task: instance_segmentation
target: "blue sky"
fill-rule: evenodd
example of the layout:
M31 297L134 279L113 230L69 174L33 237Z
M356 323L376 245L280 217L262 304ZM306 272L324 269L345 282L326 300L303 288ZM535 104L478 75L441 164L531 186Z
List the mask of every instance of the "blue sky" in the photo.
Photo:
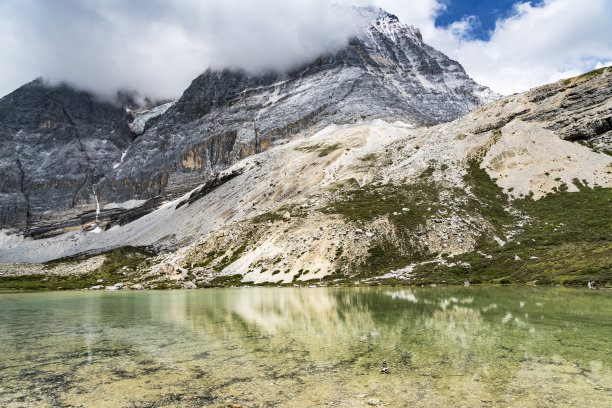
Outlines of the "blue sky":
M514 6L518 0L445 0L441 2L444 6L439 12L435 19L435 27L446 28L456 21L460 21L467 18L475 17L470 32L467 33L469 37L483 40L489 40L491 34L495 28L495 24L497 20L504 19L516 13ZM541 0L529 1L532 6L540 6L544 2Z

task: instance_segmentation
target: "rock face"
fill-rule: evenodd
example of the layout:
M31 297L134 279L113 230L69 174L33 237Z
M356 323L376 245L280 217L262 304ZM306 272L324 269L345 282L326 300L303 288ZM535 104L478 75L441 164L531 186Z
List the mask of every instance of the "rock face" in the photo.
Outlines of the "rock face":
M385 277L408 279L418 261L447 268L456 261L429 258L436 254L457 255L474 250L479 243L497 243L505 248L531 248L531 244L518 246L523 239L519 232L543 214L553 213L554 224L542 219L537 234L546 242L557 242L550 234L574 237L577 223L602 230L609 222L612 200L590 202L582 196L534 213L525 206L524 197L549 202L546 195L561 191L584 193L585 186L612 188L612 157L593 148L563 139L563 129L551 130L561 118L605 118L612 110L612 84L602 87L612 75L612 70L605 70L584 80L562 81L524 93L508 96L446 124L414 128L401 123L378 122L328 127L314 135L293 138L230 166L186 195L166 203L144 216L138 211L155 200L117 215L133 212L122 225L98 233L76 230L47 239L26 240L0 233L0 262L40 262L81 253L95 253L118 246L148 246L161 252L150 274L174 277L179 268L191 269L197 285L208 283L218 275L242 275L241 281L257 283L317 279L336 273L353 274L360 265L391 267ZM588 207L583 214L570 219L559 216L559 209ZM579 104L569 105L563 96L577 91L577 85L586 97ZM510 252L509 262L523 262L539 253ZM553 96L534 101L535 97L553 89L561 89ZM560 247L551 252L552 259L569 250ZM490 259L489 247L478 258ZM611 194L608 190L593 189L596 194ZM548 251L549 245L533 244ZM546 117L540 112L557 112Z
M288 73L255 75L240 71L208 71L195 79L179 100L163 114L137 126L138 137L129 130L124 111L109 104L97 102L89 95L65 87L49 88L36 81L21 88L0 101L2 152L0 183L1 227L16 229L35 237L66 231L88 222L117 221L117 204L133 200L148 200L145 213L161 198L175 197L214 177L225 168L250 155L264 151L272 144L302 132L313 132L333 123L342 124L378 119L407 121L417 125L429 125L452 120L497 98L496 94L472 81L459 64L424 43L418 29L400 23L396 17L380 10L357 9L372 23L343 49Z
M428 125L452 120L493 100L498 96L472 81L459 64L424 43L418 29L401 24L396 17L383 12L367 9L361 11L372 15L373 23L358 37L353 39L346 48L333 55L322 56L313 63L286 74L252 75L239 71L207 72L195 79L183 95L152 128L136 141L123 162L110 176L101 188L103 200L111 198L122 201L137 197L150 197L158 194L182 192L229 165L249 155L260 152L279 139L285 139L313 127L320 128L333 123L348 123L379 118L406 121L421 125Z
M610 98L610 89L612 89L612 67L598 69L576 77L537 88L529 93L529 101L537 103L546 99L549 103L541 104L528 115L527 120L546 120L551 122L548 128L556 132L565 140L585 142L604 151L612 151L612 102Z
M23 86L0 100L0 227L28 230L31 225L49 219L69 218L76 214L96 209L94 190L95 184L107 174L132 142L132 134L127 124L125 110L110 104L98 101L86 92L78 92L66 86L48 87L39 79Z

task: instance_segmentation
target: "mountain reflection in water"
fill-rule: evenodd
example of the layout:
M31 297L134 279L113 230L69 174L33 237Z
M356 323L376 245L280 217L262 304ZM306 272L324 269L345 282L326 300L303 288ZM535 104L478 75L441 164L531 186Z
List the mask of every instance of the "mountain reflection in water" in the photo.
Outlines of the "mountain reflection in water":
M563 289L473 287L469 288L281 288L263 288L154 292L15 294L0 295L0 405L9 407L34 406L221 406L240 401L244 406L296 406L382 404L393 406L612 406L612 293ZM380 375L381 360L388 360L390 375Z

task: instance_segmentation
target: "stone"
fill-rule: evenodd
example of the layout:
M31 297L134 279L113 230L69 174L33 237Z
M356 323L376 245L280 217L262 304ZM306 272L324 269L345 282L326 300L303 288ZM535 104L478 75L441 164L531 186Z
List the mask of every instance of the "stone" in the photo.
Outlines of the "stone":
M197 285L192 281L188 281L183 284L183 289L197 289Z
M283 214L283 220L285 221L289 221L291 217L291 215L288 211Z

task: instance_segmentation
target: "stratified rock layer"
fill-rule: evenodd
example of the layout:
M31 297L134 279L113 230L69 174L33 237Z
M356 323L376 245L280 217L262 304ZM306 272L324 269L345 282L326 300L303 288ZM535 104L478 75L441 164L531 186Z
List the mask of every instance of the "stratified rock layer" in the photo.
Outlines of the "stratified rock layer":
M24 230L41 221L51 218L56 220L72 216L77 213L97 208L94 193L94 185L107 174L132 142L132 134L127 124L125 110L96 100L88 93L76 91L66 86L48 87L40 80L34 80L0 100L0 228L10 227Z

